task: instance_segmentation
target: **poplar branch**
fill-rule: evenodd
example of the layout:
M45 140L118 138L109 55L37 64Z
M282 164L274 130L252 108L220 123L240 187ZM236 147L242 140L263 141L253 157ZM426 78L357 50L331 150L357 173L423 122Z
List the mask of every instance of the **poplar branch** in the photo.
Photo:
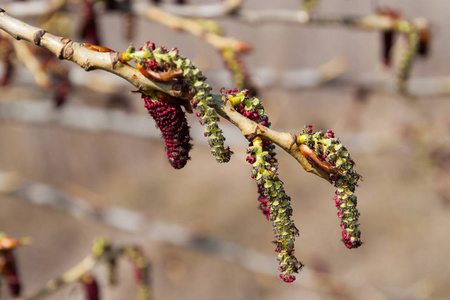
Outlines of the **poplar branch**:
M49 89L52 85L51 80L49 76L43 69L40 63L38 58L34 55L27 45L16 40L12 40L12 44L16 53L17 59L21 61L31 72L37 85L45 89Z
M304 10L289 10L281 9L261 10L241 9L232 16L243 22L251 24L276 23L285 23L295 25L331 26L336 26L351 27L356 29L384 31L389 30L408 33L414 30L418 31L429 30L430 24L422 18L417 18L412 21L401 19L395 19L379 14L373 14L365 16L347 16L329 17L315 16L310 14Z
M296 142L297 138L293 133L278 132L267 127L259 124L243 116L233 108L230 102L226 100L224 96L217 95L213 95L215 102L215 108L220 116L226 119L239 128L244 136L249 140L252 140L253 138L258 136L271 141L283 149L298 161L307 172L310 172L330 182L329 174L323 170L311 164L301 152Z
M46 49L56 55L59 59L63 59L71 61L77 64L86 71L97 70L103 70L114 74L128 81L141 91L145 93L156 90L166 93L173 97L179 97L181 94L181 85L176 82L158 82L150 80L144 76L135 68L127 64L120 61L120 53L115 51L109 52L99 52L88 49L82 44L63 37L59 37L51 34L40 28L32 26L10 16L0 7L0 28L16 39L19 40L24 40Z
M131 83L141 91L145 93L151 91L157 90L186 102L190 99L184 94L180 83L176 82L156 82L144 76L136 69L125 63L121 62L120 53L116 52L100 52L89 49L83 45L62 37L55 36L39 28L27 24L8 15L4 10L0 8L0 28L18 40L22 39L49 50L59 58L68 60L76 63L87 71L100 69L112 73L123 78ZM294 134L278 132L256 123L243 116L233 109L229 102L222 100L221 95L213 95L218 113L240 129L245 137L249 139L259 136L275 143L287 152L297 160L307 172L310 172L329 181L329 174L316 166L311 164L301 153L296 142L296 137Z
M184 31L203 40L217 50L221 51L226 48L231 48L235 51L240 52L248 52L252 50L252 46L248 43L234 38L224 37L206 30L196 21L188 18L184 18L170 13L168 13L161 9L147 4L142 3L136 6L135 10L137 14L141 15L152 21L159 23L172 29Z
M167 12L175 15L194 18L213 18L228 15L234 12L240 8L244 1L245 0L226 0L221 2L212 4L196 5L185 5L161 4L161 8Z

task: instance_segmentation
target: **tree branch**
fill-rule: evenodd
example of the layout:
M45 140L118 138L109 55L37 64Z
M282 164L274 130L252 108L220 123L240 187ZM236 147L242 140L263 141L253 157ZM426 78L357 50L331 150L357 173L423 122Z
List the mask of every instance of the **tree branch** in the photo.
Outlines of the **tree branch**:
M91 50L82 44L74 42L65 38L55 36L39 28L31 26L8 15L5 11L0 8L0 28L18 40L22 39L49 50L59 58L68 60L76 63L87 71L99 69L112 73L127 80L144 93L155 90L163 92L173 97L188 101L188 96L183 93L181 84L177 82L156 82L144 76L136 69L125 63L121 63L121 54L113 51L109 52L99 52ZM241 115L233 109L231 105L222 99L220 95L214 95L216 108L220 115L231 122L239 128L245 137L249 139L258 136L270 140L279 146L295 158L307 172L310 172L329 181L329 174L325 172L317 166L310 163L303 155L296 144L296 136L289 133L280 133L258 124Z
M59 277L48 280L42 288L33 293L28 296L22 297L17 300L35 300L47 297L65 286L69 284L74 283L80 280L82 276L91 270L99 261L105 257L110 254L106 247L97 247L100 252L96 254L92 254L92 253L87 256L79 263L69 270L64 273Z
M145 17L150 20L161 24L173 29L185 31L203 40L219 51L227 48L231 48L235 51L240 52L248 52L253 49L249 43L229 37L224 37L204 29L199 23L194 20L182 17L168 13L154 6L142 3L135 5L136 9L134 9L136 13Z
M213 95L216 103L215 108L220 116L226 119L239 128L244 136L249 140L250 140L257 136L271 141L280 147L296 159L301 164L305 171L310 172L328 181L330 181L328 173L321 169L311 164L301 152L296 143L296 137L293 133L278 132L257 123L243 116L233 108L230 102L225 100L225 97L221 97L220 95Z
M55 36L40 28L29 25L8 15L4 10L0 8L0 28L18 40L24 40L35 44L48 50L54 54L60 59L64 59L74 62L87 71L99 69L112 73L128 81L144 93L154 90L160 91L168 94L174 97L179 97L181 94L181 84L172 82L158 82L149 80L136 69L125 63L120 62L119 53L114 51L102 53L90 50L81 44L65 38Z
M163 10L171 14L185 17L198 18L213 18L228 15L232 13L238 9L243 4L244 0L226 0L221 2L213 4L201 5L187 5L179 6L181 5L162 4L161 7Z

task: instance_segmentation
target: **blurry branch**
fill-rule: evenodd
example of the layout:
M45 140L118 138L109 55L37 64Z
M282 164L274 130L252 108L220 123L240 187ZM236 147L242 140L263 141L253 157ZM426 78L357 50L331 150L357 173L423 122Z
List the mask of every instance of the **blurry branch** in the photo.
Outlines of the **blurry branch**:
M243 0L226 0L219 3L202 5L177 5L169 4L151 5L141 2L134 3L132 6L133 13L144 15L148 9L152 14L159 13L163 10L165 16L169 15L182 17L197 18L211 18L224 17L228 16L250 24L273 23L284 23L296 25L337 26L352 27L367 30L376 30L381 31L392 30L404 33L408 33L412 30L428 30L430 26L428 22L424 22L424 18L417 18L410 21L403 19L394 19L388 16L379 14L375 14L364 16L352 16L324 17L312 15L306 10L268 9L245 9L241 7ZM67 0L39 1L34 0L25 2L14 2L1 7L16 17L20 17L39 16L48 13L54 12L62 7L66 4Z
M28 45L19 41L10 39L12 40L12 44L16 53L16 57L30 70L33 75L34 79L38 86L42 88L46 89L50 88L52 84L50 79L48 75L43 69L38 58L37 58L29 48Z
M181 5L162 4L160 5L162 9L171 14L185 17L200 18L213 18L227 15L231 14L237 10L243 4L244 0L224 0L224 1L212 4L198 5Z
M43 287L38 290L30 295L18 299L22 300L34 300L41 299L47 297L65 286L69 284L78 282L83 276L87 273L102 259L106 256L105 248L104 247L98 255L89 254L82 261L72 268L64 273L60 276L56 278L48 280Z
M49 0L47 1L18 1L6 4L2 4L2 8L8 11L10 14L20 18L27 17L44 17L45 19L49 16L58 11L69 1L67 0Z
M186 4L184 5L163 4L151 6L154 8L161 7L166 13L182 17L203 18L213 18L227 15L238 9L245 0L226 0L215 4L195 5ZM4 9L16 17L31 17L51 14L61 9L69 0L59 0L39 1L33 0L31 1L10 3L6 5L2 5ZM127 5L120 3L117 5L121 9L126 9ZM142 3L136 3L135 6L141 8ZM140 10L138 9L135 13L136 13Z
M139 300L150 300L149 279L149 264L144 257L139 249L133 246L125 246L117 247L112 245L108 240L102 238L94 241L91 253L83 259L75 266L58 277L48 280L42 288L31 294L17 299L20 300L35 300L45 298L67 285L79 282L86 286L86 299L99 299L99 288L95 279L92 275L88 275L91 270L99 263L105 263L110 285L115 283L116 261L120 256L129 257L135 267L135 271L140 275L137 284Z
M58 209L77 217L87 218L114 228L138 234L142 237L154 242L161 242L180 247L197 250L215 256L226 261L239 264L244 268L253 272L274 276L278 275L273 266L273 257L256 250L247 249L233 242L204 235L187 229L176 224L159 221L149 221L143 214L115 206L96 206L92 204L95 200L90 201L89 197L97 197L94 193L82 191L84 199L73 196L61 190L51 186L22 179L17 173L5 172L0 172L0 193L9 195L37 205L43 205ZM377 299L382 300L394 298L400 294L409 295L408 290L391 289L385 286L381 288L357 279L334 274L313 265L302 271L303 280L295 285L304 290L313 291L321 295L342 296L352 299L351 295L371 295L370 299ZM62 287L68 283L61 282L62 278L74 280L79 276L85 274L100 262L105 262L108 268L108 258L123 256L130 258L135 265L140 253L138 248L128 246L108 248L108 241L103 239L96 242L97 247L80 263L62 276L49 281L48 285ZM43 288L40 292L49 295L56 289ZM39 299L41 298L20 298L24 300ZM336 294L338 290L346 295ZM352 294L344 293L352 290ZM75 190L76 186L69 189ZM32 295L37 297L38 293Z
M26 68L30 70L33 75L36 84L42 88L47 89L51 86L51 80L47 74L42 68L39 60L28 47L28 45L14 40L10 36L3 32L0 32L0 39L6 39L8 43L11 43L16 54L17 59L24 64Z
M225 260L237 263L252 271L272 275L278 275L273 268L273 257L254 250L245 249L233 242L203 235L192 231L173 223L169 223L162 221L149 220L140 213L116 206L95 206L89 201L92 193L81 192L86 199L72 196L64 191L48 185L25 180L15 173L0 172L0 192L12 196L17 197L34 204L47 206L58 209L77 217L87 218L114 228L137 234L154 242L161 242L192 249L215 255ZM76 190L76 187L72 187L68 190Z
M379 31L392 30L404 33L408 33L412 30L422 30L429 29L429 23L423 22L423 18L417 18L411 22L404 19L393 19L387 16L376 14L365 16L324 17L311 15L307 12L303 10L289 10L281 9L259 10L241 9L232 16L243 22L251 24L274 23L285 23L295 25L333 26L338 26L349 27L366 30L375 30Z
M199 38L202 39L216 49L220 51L226 48L231 48L235 51L240 52L248 52L252 50L251 45L246 42L231 38L221 36L209 31L205 30L199 23L192 19L184 18L164 12L164 11L156 7L141 3L135 5L135 13L143 16L150 20L164 25L175 30L182 30Z

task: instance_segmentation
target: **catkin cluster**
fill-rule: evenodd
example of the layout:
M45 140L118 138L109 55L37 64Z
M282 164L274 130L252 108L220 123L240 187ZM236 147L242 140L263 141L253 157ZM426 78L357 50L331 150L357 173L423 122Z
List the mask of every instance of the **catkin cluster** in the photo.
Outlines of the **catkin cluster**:
M294 254L294 245L295 237L299 235L299 232L291 218L292 214L292 209L290 203L290 198L285 192L282 182L277 175L278 165L274 150L275 146L269 141L256 137L251 140L247 151L249 155L246 160L253 166L252 177L256 180L259 194L260 208L268 220L272 221L276 247L275 251L278 252L279 269L281 272L280 277L286 282L292 282L296 279L293 274L298 272L302 265L297 259ZM264 126L270 126L270 123L261 103L257 98L249 97L247 89L239 93L236 88L234 91L227 91L227 98L232 104L235 109L244 116Z
M297 143L305 145L315 152L313 153L323 162L324 168L330 169L330 179L336 188L335 195L333 199L338 210L337 214L341 221L342 235L343 242L347 248L358 248L362 243L360 237L361 234L358 221L359 213L356 207L357 201L354 191L361 176L354 171L354 162L351 158L345 146L335 137L333 132L329 130L326 134L321 131L313 133L311 124L303 129L302 133L297 138Z
M206 125L205 131L205 135L208 139L208 144L210 145L212 153L218 162L228 162L232 153L229 148L224 146L225 138L222 131L218 126L219 118L216 111L213 106L214 102L211 92L211 87L205 82L206 78L200 70L188 59L178 54L178 48L168 51L166 47L161 47L155 48L155 44L147 42L139 51L135 51L134 47L130 46L122 57L126 60L136 59L145 68L152 70L164 71L176 69L183 70L182 79L183 86L187 88L189 94L192 98L191 103L193 107L196 111L196 115L200 118L200 124Z

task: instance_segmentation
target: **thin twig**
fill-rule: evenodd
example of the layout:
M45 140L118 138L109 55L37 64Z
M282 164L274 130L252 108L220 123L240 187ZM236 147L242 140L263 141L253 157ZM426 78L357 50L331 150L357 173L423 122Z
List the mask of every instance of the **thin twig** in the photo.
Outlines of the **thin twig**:
M60 10L67 2L67 0L51 0L47 1L18 1L7 4L2 7L12 15L16 17L33 17L46 16L45 18L50 15Z
M310 172L328 181L330 181L328 173L316 166L311 164L301 152L296 144L296 136L290 133L280 132L275 131L265 126L259 124L245 117L235 110L229 101L225 101L220 95L213 95L214 99L216 100L215 107L219 115L226 119L239 128L244 136L249 139L258 136L271 141L280 147L296 159L301 164L305 171Z
M42 288L28 296L22 297L17 300L35 300L44 298L54 293L65 286L69 284L74 283L80 280L84 274L88 272L102 259L109 253L104 250L108 249L104 247L99 249L102 251L97 254L92 254L92 253L87 256L79 263L75 266L58 277L48 280Z
M50 79L48 75L43 69L39 61L36 57L28 47L28 45L16 40L12 40L12 44L16 53L16 56L31 72L37 85L45 89L50 88L52 84Z
M205 30L199 23L194 20L167 13L157 7L148 5L143 3L138 4L140 5L136 5L136 13L142 15L152 21L159 23L176 30L182 30L202 39L213 47L218 50L222 50L226 48L231 48L235 51L240 52L248 52L252 50L252 48L250 44L244 41L218 35L212 32Z
M99 69L115 74L130 82L142 92L148 92L152 90L156 90L167 93L171 96L176 97L180 96L181 92L180 84L171 82L162 83L149 80L136 69L125 63L119 62L119 52L110 52L102 53L90 50L83 45L66 38L55 36L40 28L29 25L8 15L5 11L0 8L0 29L2 29L16 39L21 39L42 47L48 50L61 59L65 59L76 63L87 71Z
M162 4L161 7L163 10L171 14L185 17L198 18L212 18L229 15L238 9L243 4L244 0L227 0L213 4L199 5L187 5L179 6L181 5Z

